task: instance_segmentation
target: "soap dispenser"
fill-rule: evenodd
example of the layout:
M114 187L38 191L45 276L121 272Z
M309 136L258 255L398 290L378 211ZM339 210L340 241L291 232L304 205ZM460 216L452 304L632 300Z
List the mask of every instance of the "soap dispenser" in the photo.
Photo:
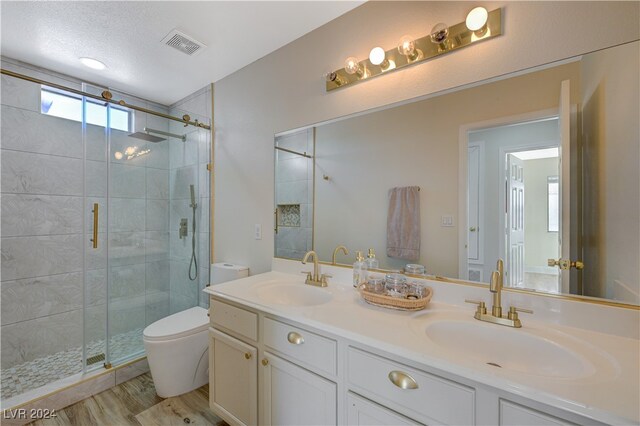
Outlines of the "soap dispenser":
M374 249L370 248L368 251L368 255L366 261L367 266L368 270L379 269L379 262L376 258Z
M356 251L356 261L353 265L353 287L357 287L361 284L365 282L367 278L367 264L361 251Z

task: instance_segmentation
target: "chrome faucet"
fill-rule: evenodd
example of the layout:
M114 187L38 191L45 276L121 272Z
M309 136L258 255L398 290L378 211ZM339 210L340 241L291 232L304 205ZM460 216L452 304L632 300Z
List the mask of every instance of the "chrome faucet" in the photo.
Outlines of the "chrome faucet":
M336 258L339 251L342 251L345 256L347 256L349 253L347 248L343 245L340 245L336 247L333 253L332 260L332 265L336 265Z
M320 275L319 272L318 254L314 251L310 251L305 254L301 264L307 264L309 257L313 257L314 267L313 273L304 271L302 273L308 274L304 283L307 284L322 287L328 287L327 279L331 275L324 274Z
M497 270L492 272L489 289L493 297L493 304L491 314L487 313L486 305L484 301L464 300L468 303L473 303L478 305L474 318L478 320L518 328L523 327L517 313L521 312L533 314L533 310L524 309L511 306L506 317L502 317L501 296L501 292L503 287L504 267L504 263L502 259L497 260Z

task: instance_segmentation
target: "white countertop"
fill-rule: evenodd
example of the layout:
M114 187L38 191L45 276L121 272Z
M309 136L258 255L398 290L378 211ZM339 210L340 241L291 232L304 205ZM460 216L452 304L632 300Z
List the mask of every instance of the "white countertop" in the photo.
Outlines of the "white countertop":
M333 295L331 302L314 306L297 307L265 303L255 290L261 286L276 283L298 283L305 286L303 275L275 271L205 288L206 292L218 298L231 301L363 344L368 345L422 364L552 406L610 424L625 424L640 423L640 341L633 338L543 321L544 313L539 310L532 316L520 315L524 326L530 331L543 330L571 340L571 336L589 344L603 362L604 369L595 374L575 379L541 376L505 369L498 369L464 356L455 356L432 342L418 331L421 318L426 318L430 313L445 312L449 315L466 315L473 318L474 306L463 307L441 301L449 290L440 282L425 280L434 290L434 296L427 309L416 313L397 311L372 306L364 302L345 278L350 270L337 271L333 268L334 277L325 290ZM488 290L455 285L451 291L460 291L460 287L473 298L480 290L489 295ZM292 263L285 269L300 268L300 263ZM636 315L626 316L633 319Z

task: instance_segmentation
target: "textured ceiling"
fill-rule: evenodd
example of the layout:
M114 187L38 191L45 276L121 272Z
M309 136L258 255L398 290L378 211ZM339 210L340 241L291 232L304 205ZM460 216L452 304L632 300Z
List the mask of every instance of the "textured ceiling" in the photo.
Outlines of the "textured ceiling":
M197 90L230 74L363 3L362 1L288 1L283 2L261 1L205 1L199 2L177 1L152 2L88 1L1 1L0 5L1 21L1 54L5 56L103 85L167 105L171 104ZM198 56L188 56L160 42L174 27L208 46ZM78 57L92 57L105 63L108 68L102 71L90 70L79 63Z

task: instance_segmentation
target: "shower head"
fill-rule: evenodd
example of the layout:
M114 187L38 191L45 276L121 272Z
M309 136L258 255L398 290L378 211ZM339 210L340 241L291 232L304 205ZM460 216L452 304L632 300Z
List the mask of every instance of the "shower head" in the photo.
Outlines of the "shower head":
M128 135L128 136L136 138L155 143L160 142L167 139L152 135L151 133L159 134L165 136L176 138L182 140L182 142L186 142L186 135L180 135L159 130L157 130L145 127L144 132L138 132Z
M146 133L142 132L137 132L130 134L127 136L131 137L144 140L144 141L156 143L166 140L167 139L163 138Z

